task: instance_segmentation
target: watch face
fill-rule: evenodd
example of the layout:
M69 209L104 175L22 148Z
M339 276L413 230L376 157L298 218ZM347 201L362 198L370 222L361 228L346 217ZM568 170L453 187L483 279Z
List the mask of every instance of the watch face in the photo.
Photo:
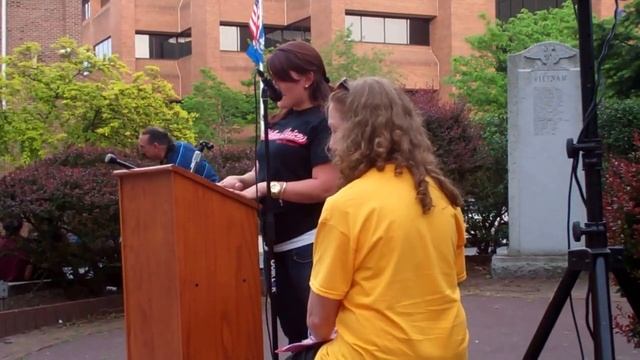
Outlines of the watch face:
M273 182L270 184L270 188L271 192L276 194L279 193L281 188L279 183L277 182Z

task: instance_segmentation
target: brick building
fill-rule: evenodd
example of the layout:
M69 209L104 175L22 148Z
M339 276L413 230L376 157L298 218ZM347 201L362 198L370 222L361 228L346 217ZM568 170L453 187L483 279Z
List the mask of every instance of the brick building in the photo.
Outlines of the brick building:
M81 8L78 0L0 0L6 8L6 29L0 32L0 38L5 36L6 30L6 50L9 55L12 49L28 41L34 41L42 44L44 61L56 56L49 46L61 37L67 36L79 41L81 37Z
M481 12L495 17L496 0L415 0L395 1L373 0L264 0L264 20L268 45L292 39L306 39L319 48L329 43L335 32L351 25L358 48L364 50L376 48L389 51L389 63L398 69L406 88L444 88L443 79L450 71L451 56L470 52L463 38L482 31L485 24L477 17ZM163 76L173 84L179 96L187 95L193 83L199 79L199 69L209 67L231 86L240 87L240 81L249 79L253 65L244 53L248 31L247 24L254 0L219 1L212 0L83 0L89 9L82 27L82 42L96 48L97 53L102 53L107 49L121 58L131 69L140 70L149 63L158 66Z
M49 45L62 36L69 36L93 47L99 56L118 54L130 69L141 70L147 65L159 66L163 76L172 83L178 95L182 97L190 92L192 84L199 79L199 70L204 67L212 68L229 85L236 87L250 76L253 66L244 53L248 32L247 23L254 0L0 0L7 5L7 51L26 41L40 41L45 51L45 59L53 57ZM477 16L481 13L506 19L524 8L536 10L560 5L563 0L415 0L395 1L373 0L264 0L264 19L268 46L292 39L310 40L318 49L329 43L336 31L350 26L359 50L383 49L389 53L388 63L399 71L402 81L407 88L428 88L448 91L443 80L451 72L451 57L470 53L464 38L484 31L484 23ZM613 1L592 0L593 14L611 16Z

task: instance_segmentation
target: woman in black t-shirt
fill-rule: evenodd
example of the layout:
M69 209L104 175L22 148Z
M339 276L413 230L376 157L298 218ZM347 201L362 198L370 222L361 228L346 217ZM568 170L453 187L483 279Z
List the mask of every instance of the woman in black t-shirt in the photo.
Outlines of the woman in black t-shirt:
M339 176L335 167L331 164L327 149L330 132L325 114L324 107L330 93L326 72L321 56L310 44L300 41L295 41L279 46L267 60L267 67L276 85L283 94L283 99L277 104L281 111L271 119L269 126L269 178L271 182L271 196L276 199L273 213L275 222L274 257L276 264L277 298L277 312L283 331L291 343L307 338L306 316L312 256L313 242L318 221L325 199L337 190ZM247 198L260 200L267 196L265 164L266 156L263 140L258 147L258 167L244 175L226 177L219 185L241 192Z

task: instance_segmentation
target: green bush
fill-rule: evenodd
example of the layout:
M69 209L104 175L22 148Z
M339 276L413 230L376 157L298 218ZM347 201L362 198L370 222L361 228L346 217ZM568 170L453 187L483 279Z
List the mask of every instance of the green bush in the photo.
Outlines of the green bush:
M0 178L0 218L20 217L33 228L32 234L19 245L29 256L36 269L41 272L41 276L52 279L57 285L71 291L70 296L100 295L108 284L116 285L120 277L119 213L118 206L117 179L112 175L113 167L104 164L104 158L109 149L84 147L66 150L22 168L17 169Z
M507 245L508 237L508 226L506 218L507 208L506 170L506 129L496 125L491 128L499 132L495 134L487 130L480 124L471 120L466 106L461 103L448 103L440 101L434 93L419 92L412 95L412 99L424 117L424 123L445 173L458 185L465 198L465 205L464 209L468 246L476 247L478 255L494 254L498 247ZM487 118L483 123L496 122L506 124L502 118ZM500 136L504 132L505 136Z
M627 156L634 151L633 138L633 129L640 129L640 97L625 99L606 99L604 104L600 108L598 114L598 122L600 133L606 151L609 155L618 156Z
M204 154L209 162L215 169L221 179L231 175L241 175L246 173L254 167L254 160L255 156L254 147L248 144L230 144L217 146L211 153Z
M635 281L635 286L640 286L640 141L640 131L628 131L634 135L633 152L626 158L613 157L609 159L607 169L605 173L605 187L603 195L603 208L608 230L608 239L611 244L623 246L625 252L623 261L625 266ZM620 309L614 324L617 332L623 334L629 342L640 348L640 324L634 315Z

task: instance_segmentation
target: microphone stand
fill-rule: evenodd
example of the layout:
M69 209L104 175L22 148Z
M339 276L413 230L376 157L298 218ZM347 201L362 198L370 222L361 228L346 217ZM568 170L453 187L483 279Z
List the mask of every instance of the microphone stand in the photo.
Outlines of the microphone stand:
M190 167L190 171L195 174L196 168L201 159L203 153L204 153L205 149L210 151L214 149L214 145L208 142L203 140L198 143L195 147L195 151L192 157L192 159Z
M257 72L260 77L263 84L261 94L261 98L263 109L263 132L265 159L264 166L267 195L265 199L261 210L262 220L261 224L264 244L266 243L264 257L264 265L266 288L266 294L270 301L271 334L272 346L271 353L272 359L280 358L276 352L278 348L278 330L276 298L277 294L276 267L274 255L275 233L275 226L274 213L275 201L271 195L271 188L269 132L269 118L268 111L269 99L279 101L278 96L281 96L271 81L264 74L259 68Z

